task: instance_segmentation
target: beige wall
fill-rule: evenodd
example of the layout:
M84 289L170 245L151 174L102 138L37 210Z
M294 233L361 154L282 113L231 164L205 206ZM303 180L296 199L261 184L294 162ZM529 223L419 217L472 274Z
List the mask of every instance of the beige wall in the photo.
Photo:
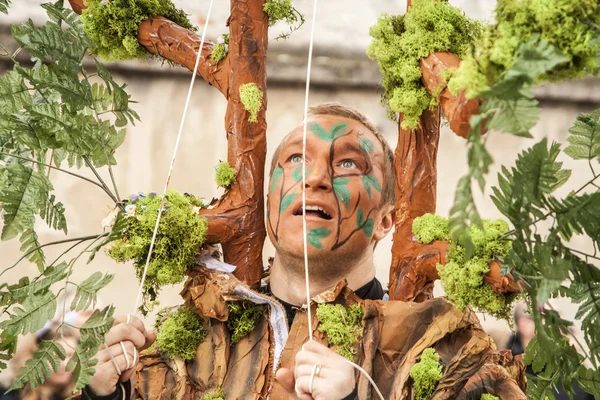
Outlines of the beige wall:
M127 82L133 99L139 102L135 107L141 118L137 125L128 129L127 139L117 153L118 166L114 169L121 197L136 191L162 191L185 99L188 82L186 74L147 74L139 70L116 72L116 80ZM226 143L223 124L226 103L217 91L199 81L196 85L170 187L182 191L209 198L221 194L214 182L214 165L226 157ZM52 177L57 198L66 205L70 237L101 233L101 221L110 209L110 200L98 188L67 175L54 171ZM74 279L79 282L98 270L116 274L115 280L100 294L104 303L114 303L119 313L132 312L138 287L138 283L129 264L116 264L102 253L90 264L85 263L87 256L82 257L75 268ZM267 112L269 147L268 157L284 135L299 123L302 113L304 91L302 84L287 86L272 84L268 92L269 108ZM443 128L439 153L438 213L448 215L457 181L466 170L465 141ZM396 144L396 125L385 118L385 113L379 103L380 95L376 89L329 88L316 87L311 90L310 103L334 100L356 107L374 121L386 134L392 146ZM538 137L546 135L552 140L565 142L567 131L578 113L594 109L594 104L580 103L547 102L543 104L541 120L533 132ZM532 145L534 141L493 133L488 137L488 148L492 151L496 164L489 180L490 184L495 182L495 172L500 164L511 164L520 150ZM376 263L378 278L386 284L390 258L391 239L387 238L377 249ZM18 241L0 242L0 266L2 270L20 257ZM22 262L18 267L0 277L2 281L16 282L19 277L25 274L32 276L37 272L36 267ZM573 183L582 183L589 179L589 172L585 163L575 164L565 157L565 168L574 168ZM482 215L489 218L500 217L489 198L489 188L478 200ZM163 290L160 299L162 306L180 304L177 286ZM64 237L49 230L42 224L37 224L41 242L59 240ZM505 323L496 323L488 317L483 323L491 329L509 332ZM59 254L65 247L47 251L48 260ZM273 254L272 247L268 244L265 248L265 259ZM574 244L585 248L586 244L575 239ZM567 312L572 313L572 307L561 305Z

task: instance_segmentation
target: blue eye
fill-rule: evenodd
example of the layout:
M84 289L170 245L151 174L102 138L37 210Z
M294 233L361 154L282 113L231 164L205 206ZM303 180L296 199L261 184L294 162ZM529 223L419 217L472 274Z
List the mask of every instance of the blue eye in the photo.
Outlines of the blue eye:
M302 163L302 155L300 154L293 154L289 159L290 162L293 163Z
M343 168L350 169L354 169L359 167L358 166L353 160L348 159L341 161L340 166Z

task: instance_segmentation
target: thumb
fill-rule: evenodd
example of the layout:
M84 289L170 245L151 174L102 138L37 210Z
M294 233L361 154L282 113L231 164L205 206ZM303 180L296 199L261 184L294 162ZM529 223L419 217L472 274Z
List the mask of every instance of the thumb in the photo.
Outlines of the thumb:
M276 373L275 378L280 385L289 393L295 393L295 387L294 389L295 381L294 374L290 369L284 368L280 368Z

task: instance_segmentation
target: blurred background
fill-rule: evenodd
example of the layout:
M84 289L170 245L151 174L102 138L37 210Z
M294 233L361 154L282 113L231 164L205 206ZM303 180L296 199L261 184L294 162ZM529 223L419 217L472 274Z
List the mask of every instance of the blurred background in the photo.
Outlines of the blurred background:
M309 103L314 104L326 101L337 101L356 108L369 117L386 135L393 149L397 141L397 125L388 119L380 103L380 76L377 63L366 58L365 51L370 42L369 29L383 12L392 14L405 13L405 0L335 1L320 2L316 22L313 67ZM136 192L162 192L182 113L190 77L188 70L154 61L144 62L135 61L108 65L118 83L126 82L142 121L128 128L127 139L117 152L116 181L121 197ZM225 100L217 90L197 79L170 186L174 189L210 199L221 194L214 181L214 166L226 157L227 144L224 128ZM309 33L312 20L312 0L294 0L295 7L306 16L306 24L287 40L273 40L290 29L282 24L272 27L268 64L268 160L280 140L302 120ZM576 116L600 107L600 80L591 79L546 86L535 91L543 110L538 124L533 131L534 136L564 143ZM57 199L65 204L70 238L102 233L102 221L111 210L110 199L95 186L59 172L51 171ZM79 261L74 273L75 281L81 282L95 271L109 272L117 276L100 294L103 304L114 303L119 314L132 311L139 286L130 264L116 264L102 252L88 265L86 255ZM440 140L438 166L438 213L446 217L452 204L457 181L466 171L466 142L444 126ZM487 143L495 161L485 193L476 193L481 215L487 218L500 217L489 197L501 164L511 166L520 151L534 144L536 139L524 139L491 132ZM11 47L10 25L22 23L29 18L42 25L46 20L46 14L40 6L43 0L14 0L7 15L0 15L0 42ZM450 3L461 8L472 18L492 21L495 0L455 0ZM215 1L207 36L213 40L227 31L225 24L229 11L229 1ZM174 0L175 5L190 14L192 22L202 29L208 8L209 0ZM376 248L377 277L387 286L391 243L391 235ZM481 315L485 329L496 338L499 347L503 346L511 333L509 324ZM564 168L573 169L572 186L562 188L564 194L590 179L586 163L577 164L563 156ZM11 265L21 256L18 241L0 242L0 271ZM0 278L13 284L23 275L36 276L37 267L24 262ZM159 299L162 307L181 303L178 293L181 286L163 289ZM50 230L42 223L37 227L41 243L64 239L63 235ZM555 305L565 317L572 318L575 310L566 302L557 301ZM49 260L67 248L58 246L46 251ZM571 245L582 250L592 247L575 237ZM0 73L13 66L4 57L0 62ZM273 255L273 247L267 242L264 253L265 261ZM147 323L154 323L154 314L147 316ZM443 291L438 287L435 294L443 295Z

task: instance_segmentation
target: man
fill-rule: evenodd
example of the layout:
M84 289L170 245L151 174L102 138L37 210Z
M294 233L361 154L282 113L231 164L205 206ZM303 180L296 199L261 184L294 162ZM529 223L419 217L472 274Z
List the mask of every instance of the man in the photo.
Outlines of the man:
M449 369L449 379L464 384L451 385L457 393L486 361L491 351L489 340L472 315L462 314L440 299L421 304L393 302L383 304L384 291L375 277L373 254L376 245L393 227L394 192L393 153L380 132L355 110L336 104L324 104L312 109L308 121L306 157L306 209L302 209L302 125L293 130L276 150L272 163L267 203L267 231L276 251L266 291L284 306L290 330L275 376L271 371L276 367L277 333L273 310L260 321L246 340L232 346L227 345L226 317L217 312L225 303L223 294L233 278L221 279L203 271L192 271L182 294L187 304L206 311L211 335L198 347L195 360L184 364L163 359L158 354L144 356L136 387L142 398L201 398L217 387L223 390L226 398L291 398L323 400L364 398L375 394L364 377L359 380L352 366L341 356L327 346L328 338L321 330L315 314L319 303L333 302L346 307L359 303L364 310L363 331L351 346L356 361L371 374L388 398L406 398L412 384L407 372L420 353L421 346L437 346L442 359L451 364L456 357L473 361ZM156 338L135 318L127 325L121 317L106 336L108 349L100 352L96 374L83 397L114 399L129 395L129 383L124 384L133 374L134 347L142 351ZM305 279L303 214L307 224L308 264L314 341L308 341ZM520 389L511 381L514 399L521 399ZM511 380L507 372L501 379Z

